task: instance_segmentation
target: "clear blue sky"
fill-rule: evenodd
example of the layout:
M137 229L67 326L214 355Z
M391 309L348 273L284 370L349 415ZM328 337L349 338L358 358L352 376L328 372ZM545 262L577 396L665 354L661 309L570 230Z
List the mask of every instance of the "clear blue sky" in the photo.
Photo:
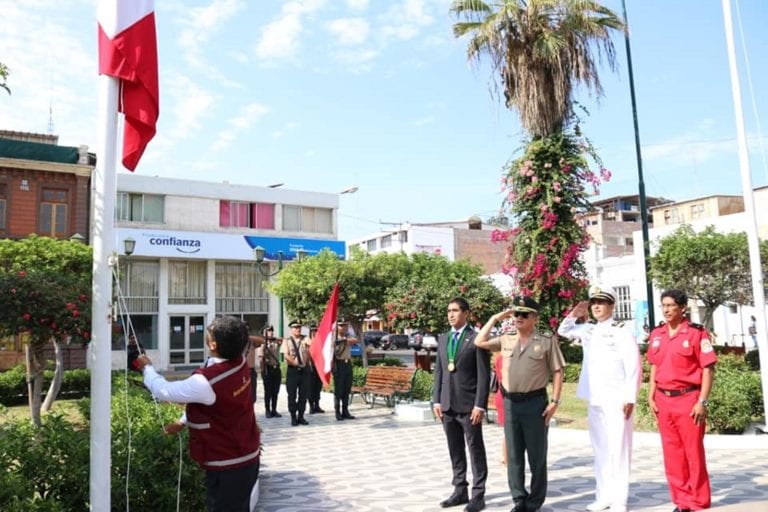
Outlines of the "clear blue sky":
M218 0L156 1L159 41L161 112L157 135L136 171L141 174L258 185L282 182L289 188L336 192L354 185L360 191L340 198L340 238L349 239L384 228L379 222L423 222L465 219L475 214L484 218L497 213L500 204L499 181L502 166L521 146L522 137L515 113L506 110L490 94L487 67L473 68L465 61L465 41L452 38L448 0ZM732 100L720 0L627 0L647 194L677 199L720 193L741 194ZM50 104L60 144L96 146L97 102L95 1L0 0L0 61L9 66L12 97L0 91L0 129L47 133ZM637 193L637 174L624 40L617 36L618 75L604 69L605 96L598 105L586 95L580 98L592 114L583 126L615 178L601 190L603 196ZM768 60L768 1L732 0L740 9L760 118L768 131ZM740 66L755 186L768 185L768 172L759 148L758 127L747 86L747 70L742 56ZM621 14L621 0L606 0L605 4Z

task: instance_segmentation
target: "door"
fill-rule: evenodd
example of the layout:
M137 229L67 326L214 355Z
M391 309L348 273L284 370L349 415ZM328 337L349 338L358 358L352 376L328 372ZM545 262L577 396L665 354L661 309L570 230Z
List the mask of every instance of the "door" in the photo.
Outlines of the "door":
M169 325L170 329L169 340L170 340L169 357L169 363L172 365L198 365L203 363L205 355L205 317L200 315L176 315L170 317Z

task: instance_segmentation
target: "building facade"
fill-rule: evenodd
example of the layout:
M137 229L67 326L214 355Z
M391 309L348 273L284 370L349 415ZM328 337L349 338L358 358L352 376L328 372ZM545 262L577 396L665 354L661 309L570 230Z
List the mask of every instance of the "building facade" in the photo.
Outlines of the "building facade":
M326 248L345 258L344 243L337 240L338 195L264 187L119 174L115 216L119 259L116 291L120 305L113 337L113 368L125 366L125 332L136 332L139 341L160 369L182 369L199 366L206 356L204 339L205 327L216 315L234 315L244 320L252 332L258 332L267 324L273 324L280 330L285 321L278 298L268 293L264 284L302 253L312 256ZM253 250L258 247L264 249L265 263L256 264Z

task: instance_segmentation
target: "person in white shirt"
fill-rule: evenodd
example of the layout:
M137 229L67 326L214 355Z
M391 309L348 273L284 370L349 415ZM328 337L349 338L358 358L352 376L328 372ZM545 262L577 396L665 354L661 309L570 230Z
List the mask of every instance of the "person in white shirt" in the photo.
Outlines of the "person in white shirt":
M586 507L592 512L611 508L609 512L626 512L628 495L632 445L634 405L642 376L639 350L634 335L628 325L613 318L616 299L616 292L608 286L595 285L589 289L589 301L580 301L558 327L558 335L581 342L584 354L581 374L577 388L577 396L588 402L588 424L594 456L594 468L596 483L596 500ZM590 310L595 320L589 320Z

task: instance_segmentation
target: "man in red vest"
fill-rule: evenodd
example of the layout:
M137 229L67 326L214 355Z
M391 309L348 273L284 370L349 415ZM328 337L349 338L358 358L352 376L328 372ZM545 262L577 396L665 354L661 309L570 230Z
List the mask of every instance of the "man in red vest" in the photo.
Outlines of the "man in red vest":
M143 373L145 385L159 401L186 403L186 412L180 421L165 426L164 431L169 434L177 433L186 425L190 430L189 442L190 456L206 471L207 507L208 512L249 512L254 508L258 493L256 486L259 473L260 451L260 437L251 397L251 378L244 354L244 350L249 341L247 325L237 318L227 316L215 318L206 330L206 341L210 355L204 367L194 371L189 378L179 381L168 381L156 371L147 355L138 356L134 367Z
M665 322L650 333L647 358L651 366L650 376L649 405L656 415L662 442L665 470L672 500L676 507L673 512L687 512L710 508L711 496L709 476L707 471L703 440L706 424L708 401L714 378L714 367L717 359L704 326L690 322L685 316L688 298L682 290L670 289L661 294L661 306Z

